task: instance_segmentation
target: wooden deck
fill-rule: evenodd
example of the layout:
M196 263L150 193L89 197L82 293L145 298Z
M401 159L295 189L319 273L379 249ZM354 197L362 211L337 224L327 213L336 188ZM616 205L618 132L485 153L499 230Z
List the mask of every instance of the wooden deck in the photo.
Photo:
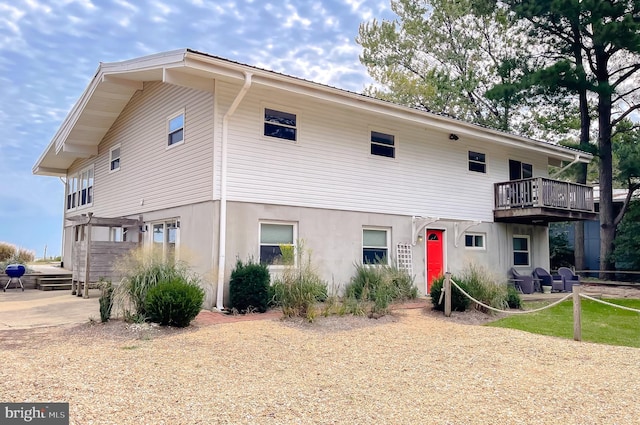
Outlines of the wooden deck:
M596 218L593 194L593 188L585 185L560 181L539 177L497 183L494 186L494 199L495 203L494 218L496 222L509 222L531 224L544 224L559 221L592 220Z

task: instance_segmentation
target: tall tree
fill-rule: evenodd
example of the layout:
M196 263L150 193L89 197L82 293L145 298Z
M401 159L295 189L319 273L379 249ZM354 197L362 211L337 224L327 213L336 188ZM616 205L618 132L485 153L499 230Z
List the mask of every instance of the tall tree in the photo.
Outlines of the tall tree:
M357 41L364 48L360 60L378 84L367 89L370 95L403 104L453 116L473 122L505 130L513 130L514 123L528 121L517 118L529 110L520 107L528 97L521 90L504 90L489 97L485 93L498 82L506 85L520 78L526 61L524 37L513 29L504 11L496 10L490 13L474 13L474 0L391 0L391 7L398 17L395 21L373 21L361 24Z
M619 221L615 215L612 196L613 180L612 138L617 130L616 126L640 108L640 87L638 83L640 67L640 0L498 0L499 4L507 6L520 19L529 23L533 29L530 36L537 38L542 55L555 62L536 73L542 78L556 79L564 69L564 83L573 80L579 85L583 85L587 96L595 96L597 118L600 197L600 269L605 270L615 269L612 254L616 226ZM584 116L581 108L581 120L588 119L588 113ZM578 91L580 97L586 94ZM619 219L625 214L623 209Z

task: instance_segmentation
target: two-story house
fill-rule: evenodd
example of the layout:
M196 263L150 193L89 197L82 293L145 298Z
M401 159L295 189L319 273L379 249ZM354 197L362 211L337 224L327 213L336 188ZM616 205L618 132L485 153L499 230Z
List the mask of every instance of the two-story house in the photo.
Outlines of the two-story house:
M282 244L294 246L302 239L323 277L337 288L348 282L354 271L354 263L384 258L412 271L421 294L427 292L430 281L444 271L460 271L470 260L505 275L512 266L528 271L537 266L549 267L548 226L549 221L593 218L592 188L548 179L548 166L591 161L587 153L506 133L190 50L183 49L101 66L33 168L34 174L64 177L66 182L63 257L65 267L77 267L72 246L83 239L90 214L101 227L89 227L90 240L133 242L155 248L166 256L187 259L204 277L209 290L208 304L222 307L229 275L238 257L271 263L278 258Z

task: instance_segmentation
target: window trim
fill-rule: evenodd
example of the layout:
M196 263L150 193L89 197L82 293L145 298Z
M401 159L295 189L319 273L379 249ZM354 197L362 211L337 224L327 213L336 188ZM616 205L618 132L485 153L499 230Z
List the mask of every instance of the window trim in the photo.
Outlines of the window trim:
M370 127L368 133L368 138L369 156L375 158L383 158L392 160L396 160L397 156L398 140L397 131L394 130L376 127ZM393 145L391 145L373 141L373 133L378 133L385 136L391 136L393 139ZM372 151L373 146L377 146L389 148L390 146L393 150L393 154L394 155L390 156L375 154Z
M391 227L362 226L361 235L361 248L360 257L363 265L375 267L381 265L390 265L391 243ZM386 247L387 253L386 258L386 262L378 263L366 263L364 260L364 250L367 248L371 249L372 248L382 248L378 246L365 246L364 241L364 235L366 230L379 231L384 231L386 235Z
M165 147L167 150L184 144L186 139L186 108L182 108L181 110L171 115L166 119L165 142ZM170 130L170 125L171 121L179 117L182 116L183 121L181 128L173 131ZM182 140L171 144L169 143L171 134L175 133L180 130L182 130Z
M488 174L488 167L487 154L484 152L479 151L481 150L477 150L467 149L467 171L471 173L478 173L486 175ZM470 157L472 153L479 154L484 156L484 161L480 161L471 159ZM479 164L483 165L484 169L483 171L471 170L471 164Z
M531 249L530 236L526 235L514 234L512 237L512 242L511 246L512 250L512 261L514 267L531 267ZM513 242L515 238L526 239L527 241L527 251L518 250L513 249ZM516 264L515 257L515 253L527 253L527 264Z
M465 237L465 243L464 245L465 249L469 250L484 251L487 249L486 246L487 237L486 239L486 233L478 232L465 232L463 236ZM466 244L466 237L468 236L472 236L474 244L470 246ZM478 246L474 243L479 236L482 240L482 246Z
M298 267L297 255L298 245L298 222L290 221L264 220L259 220L258 225L258 253L257 257L259 262L261 263L261 257L260 253L262 246L273 246L273 244L264 244L261 242L262 230L262 224L276 225L287 226L292 226L292 238L293 240L291 246L293 246L294 252L294 262L293 267ZM278 264L267 264L268 269L284 269L288 265ZM278 244L281 245L290 245L288 244Z
M175 245L173 255L174 253L174 262L180 260L180 220L178 217L170 218L145 222L145 230L148 234L144 239L144 243L148 250L153 252L154 244L154 234L153 230L155 225L163 224L162 260L166 262L168 251L167 230L172 223L176 230Z
M302 115L298 109L287 106L268 103L262 103L260 111L260 137L265 140L274 141L282 141L290 144L297 145L300 143L301 129L301 117ZM295 126L291 126L284 124L275 124L287 128L293 128L295 131L295 140L273 136L265 134L265 124L267 123L265 115L267 109L295 116Z
M533 163L530 163L517 159L508 158L508 163L509 181L513 181L526 179L533 178L535 174ZM516 179L512 179L512 165L516 165L516 162L519 166L519 173L520 177ZM524 177L524 166L527 166L531 168L531 177Z
M121 148L121 144L117 144L110 148L109 153L109 173L113 173L121 170L121 159L122 155ZM118 155L117 159L113 157L113 152L117 149L119 149ZM118 160L118 164L117 168L112 168L112 164L116 159Z
M65 190L65 202L66 212L87 208L93 206L95 179L95 169L94 164L85 167L70 175L67 175L67 182ZM86 172L87 184L85 197L86 202L82 203L83 187L83 176ZM70 192L70 185L73 189L73 192Z

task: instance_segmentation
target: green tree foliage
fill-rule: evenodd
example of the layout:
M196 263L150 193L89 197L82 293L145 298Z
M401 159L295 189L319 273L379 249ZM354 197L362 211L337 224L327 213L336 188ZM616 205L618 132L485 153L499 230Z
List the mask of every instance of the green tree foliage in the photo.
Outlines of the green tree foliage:
M640 252L640 200L635 200L630 203L627 213L620 224L615 241L615 248L613 256L617 266L626 270L640 270L640 255L637 254Z
M368 94L394 102L450 115L473 122L509 131L523 109L519 108L526 98L526 94L506 86L521 76L525 58L523 42L524 38L515 31L504 13L500 11L474 14L474 0L391 0L391 7L398 17L395 21L372 21L361 24L357 41L364 48L360 60L378 84L368 88ZM497 83L504 83L503 90L494 90L490 97L486 92Z
M624 215L624 210L616 216L612 198L613 180L613 139L619 125L640 108L640 87L638 83L640 71L640 0L485 0L483 4L492 3L500 8L506 6L520 20L530 25L529 36L536 40L541 55L548 63L536 71L535 77L540 85L551 87L555 85L594 98L597 119L600 197L600 216L601 230L600 269L607 270L614 268L612 253L616 227ZM587 118L581 115L581 121Z

